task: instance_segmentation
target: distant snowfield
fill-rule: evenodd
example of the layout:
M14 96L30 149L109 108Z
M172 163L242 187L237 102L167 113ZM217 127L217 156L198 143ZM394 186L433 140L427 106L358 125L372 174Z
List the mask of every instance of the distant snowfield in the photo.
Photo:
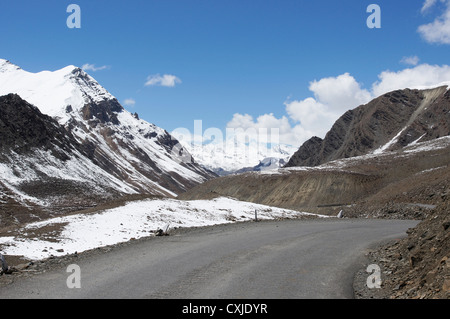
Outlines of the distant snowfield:
M150 236L154 236L154 231L165 228L206 226L252 220L257 210L258 219L267 220L282 218L295 218L310 217L327 218L327 216L301 212L239 201L229 198L222 197L211 200L183 201L173 199L145 200L127 203L123 206L93 214L80 214L50 219L45 221L32 223L24 227L17 236L0 237L0 252L5 255L19 255L31 260L39 260L54 256L60 256L88 250Z
M179 140L181 145L188 150L188 151L198 163L211 170L216 171L219 169L229 172L234 172L244 168L254 167L261 163L270 159L274 160L274 166L279 166L279 160L288 161L298 148L290 145L277 143L269 148L268 143L260 143L253 140L247 143L239 140L245 138L245 132L235 140L231 139L225 140L215 143L203 144L190 142L188 138L183 137ZM264 170L267 168L263 167L260 169Z

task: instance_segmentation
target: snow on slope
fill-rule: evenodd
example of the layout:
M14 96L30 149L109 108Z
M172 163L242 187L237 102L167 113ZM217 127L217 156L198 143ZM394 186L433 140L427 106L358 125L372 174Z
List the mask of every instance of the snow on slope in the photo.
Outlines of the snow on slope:
M124 206L89 215L80 214L56 218L41 222L32 223L23 228L20 233L13 236L0 237L0 253L7 255L20 255L33 260L84 251L144 237L153 236L156 229L166 229L170 224L170 227L188 227L205 226L252 220L257 209L258 219L265 220L280 218L293 218L316 217L327 218L327 216L305 213L234 200L222 197L213 200L183 201L171 199L137 201L128 203ZM39 238L34 234L41 232ZM45 232L45 228L54 230Z
M6 155L9 159L10 164L0 163L0 174L2 178L1 182L10 189L15 191L18 196L16 199L20 202L31 202L43 206L50 206L55 202L47 199L39 199L22 193L18 190L22 184L41 180L43 175L49 178L55 178L82 183L86 183L90 189L98 194L102 194L105 190L102 186L106 185L122 193L133 194L137 193L132 187L123 181L101 170L94 167L91 161L79 153L65 161L60 160L52 155L50 151L35 150L33 154L25 156L14 154Z
M262 172L256 172L253 174L264 174L271 175L286 174L297 171L337 171L350 170L353 165L358 165L367 160L392 156L394 155L399 158L410 156L416 153L431 151L448 148L450 147L450 136L445 136L434 140L422 142L414 142L400 150L394 151L385 151L374 152L364 155L341 159L331 161L321 165L312 167L306 166L291 167L269 170Z
M398 141L399 138L408 127L406 127L399 131L399 133L397 135L384 145L372 152L373 154L378 155L383 153L387 150Z
M101 180L118 191L127 193L146 192L154 194L175 196L178 192L185 191L188 187L204 181L213 176L193 161L183 162L173 148L177 141L164 130L136 117L124 109L111 94L80 68L69 66L53 72L47 71L32 73L25 71L8 61L0 59L0 95L15 93L28 102L38 107L41 112L54 118L72 134L80 144L90 145L96 164L80 156L71 160L82 162L71 166L76 167L76 171L64 170L64 175L75 180L77 173L80 180L92 182L93 178L84 178L101 174ZM59 169L65 165L50 157L42 171L48 177L62 177ZM37 166L33 162L28 175L32 177L31 168ZM27 168L21 165L21 169L27 171ZM51 168L52 161L56 169ZM9 184L14 184L10 179ZM37 161L42 162L40 157Z
M450 81L444 81L444 82L437 84L425 86L412 86L411 89L425 90L429 90L434 89L440 87L447 86L447 90L450 90Z

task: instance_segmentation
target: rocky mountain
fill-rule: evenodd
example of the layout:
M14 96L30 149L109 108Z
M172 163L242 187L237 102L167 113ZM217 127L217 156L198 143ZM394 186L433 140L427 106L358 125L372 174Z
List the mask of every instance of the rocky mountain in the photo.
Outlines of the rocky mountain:
M314 137L304 143L300 148L290 159L285 167L306 166L317 166L330 161L372 153L375 154L390 151L398 150L408 145L420 142L428 141L450 134L450 92L447 85L424 90L412 90L408 89L391 92L377 98L367 104L347 112L337 120L324 139Z
M10 215L14 207L38 206L46 211L75 210L83 206L93 205L102 199L109 200L128 194L148 194L162 196L173 196L216 175L197 164L173 136L164 130L139 118L124 109L117 99L80 68L70 66L54 72L46 71L35 73L27 72L7 61L0 59L0 116L0 176L0 199L3 211Z

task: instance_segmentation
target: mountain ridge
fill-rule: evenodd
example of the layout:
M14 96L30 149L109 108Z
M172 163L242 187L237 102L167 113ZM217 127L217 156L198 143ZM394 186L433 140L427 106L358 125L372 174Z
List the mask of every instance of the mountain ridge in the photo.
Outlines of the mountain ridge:
M284 167L307 166L317 166L333 160L373 153L397 150L412 143L429 140L450 134L450 92L447 86L440 86L433 89L421 90L399 90L387 93L366 104L344 113L335 123L323 139L314 137L304 143Z

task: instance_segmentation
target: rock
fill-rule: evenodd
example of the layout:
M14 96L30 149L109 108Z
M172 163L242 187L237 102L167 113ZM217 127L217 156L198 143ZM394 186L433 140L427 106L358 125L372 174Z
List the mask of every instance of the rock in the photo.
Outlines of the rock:
M20 264L16 266L14 266L15 270L20 271L22 271L29 268L30 264Z
M428 273L425 278L427 284L431 284L435 281L436 277L436 271L435 270L428 272Z
M158 229L155 233L155 236L164 236L165 234L163 230L162 229Z
M442 225L445 231L446 230L450 227L450 221L446 221L448 222L444 222Z
M442 264L444 264L444 267L450 268L450 259L446 256L442 258L440 262Z
M416 291L416 287L414 287L410 289L407 291L407 294L411 296L412 295L414 295Z
M393 291L398 291L402 289L402 288L406 286L406 285L405 283L401 283L397 285L393 288Z
M445 279L443 284L442 289L445 292L450 292L450 279Z

